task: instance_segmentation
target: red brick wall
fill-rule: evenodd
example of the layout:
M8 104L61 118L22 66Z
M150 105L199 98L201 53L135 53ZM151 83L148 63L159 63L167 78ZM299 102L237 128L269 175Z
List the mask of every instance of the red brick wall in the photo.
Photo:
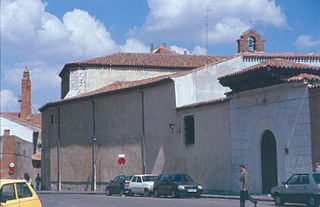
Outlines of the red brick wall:
M320 162L320 89L319 87L317 88L313 88L309 89L309 94L310 96L309 100L310 104L310 109L311 129L311 134L312 154L313 169L315 172L316 168L316 164Z
M9 163L15 161L15 136L1 136L0 139L0 154L1 152L0 159L0 178L3 179L10 178L12 177L8 174L9 168Z
M255 49L253 49L257 52L264 52L264 39L260 39L260 35L254 32L249 32L247 33L243 33L245 34L241 35L241 38L237 40L238 46L238 53L245 52L249 52L248 47L248 39L249 37L253 37L254 38L256 42L255 43Z

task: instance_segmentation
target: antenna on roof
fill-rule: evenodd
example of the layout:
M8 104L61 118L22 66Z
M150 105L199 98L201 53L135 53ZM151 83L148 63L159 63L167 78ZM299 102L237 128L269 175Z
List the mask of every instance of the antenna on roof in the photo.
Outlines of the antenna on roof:
M250 18L249 21L250 25L250 29L253 30L253 25L254 21L253 18Z
M210 10L210 5L207 5L206 8L205 24L206 26L206 55L208 55L208 13Z

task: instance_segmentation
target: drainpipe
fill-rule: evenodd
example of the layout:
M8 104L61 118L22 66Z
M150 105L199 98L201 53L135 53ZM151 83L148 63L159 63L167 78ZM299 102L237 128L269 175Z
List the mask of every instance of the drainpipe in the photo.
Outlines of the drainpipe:
M93 131L92 140L92 182L91 189L92 191L96 191L96 171L95 154L95 147L96 141L95 124L95 102L93 101L91 101L92 105L92 127Z
M145 125L144 108L144 93L139 87L138 91L141 95L141 108L142 106L141 113L142 130L142 144L141 148L142 152L142 174L145 174L146 172L146 168L145 151Z
M57 170L58 168L57 173L57 191L61 191L61 174L60 157L60 150L61 140L61 136L60 119L60 109L59 107L57 108L58 112L58 132L57 149Z

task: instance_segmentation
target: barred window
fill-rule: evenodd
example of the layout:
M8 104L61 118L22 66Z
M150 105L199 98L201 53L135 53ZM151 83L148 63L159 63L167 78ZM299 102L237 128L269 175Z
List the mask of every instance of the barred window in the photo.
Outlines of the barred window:
M188 115L190 116L185 116L184 119L184 128L185 134L184 132L185 139L185 143L186 145L190 145L195 143L195 133L194 120L194 116L192 115Z

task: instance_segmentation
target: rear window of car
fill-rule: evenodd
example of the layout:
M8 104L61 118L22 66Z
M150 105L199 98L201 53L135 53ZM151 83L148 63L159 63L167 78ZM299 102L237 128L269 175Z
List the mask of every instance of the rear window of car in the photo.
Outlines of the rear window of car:
M316 184L320 184L320 174L313 174L313 177Z
M130 181L133 176L127 176L126 175L125 180Z
M142 178L144 182L153 181L155 181L156 177L157 176L143 176Z

